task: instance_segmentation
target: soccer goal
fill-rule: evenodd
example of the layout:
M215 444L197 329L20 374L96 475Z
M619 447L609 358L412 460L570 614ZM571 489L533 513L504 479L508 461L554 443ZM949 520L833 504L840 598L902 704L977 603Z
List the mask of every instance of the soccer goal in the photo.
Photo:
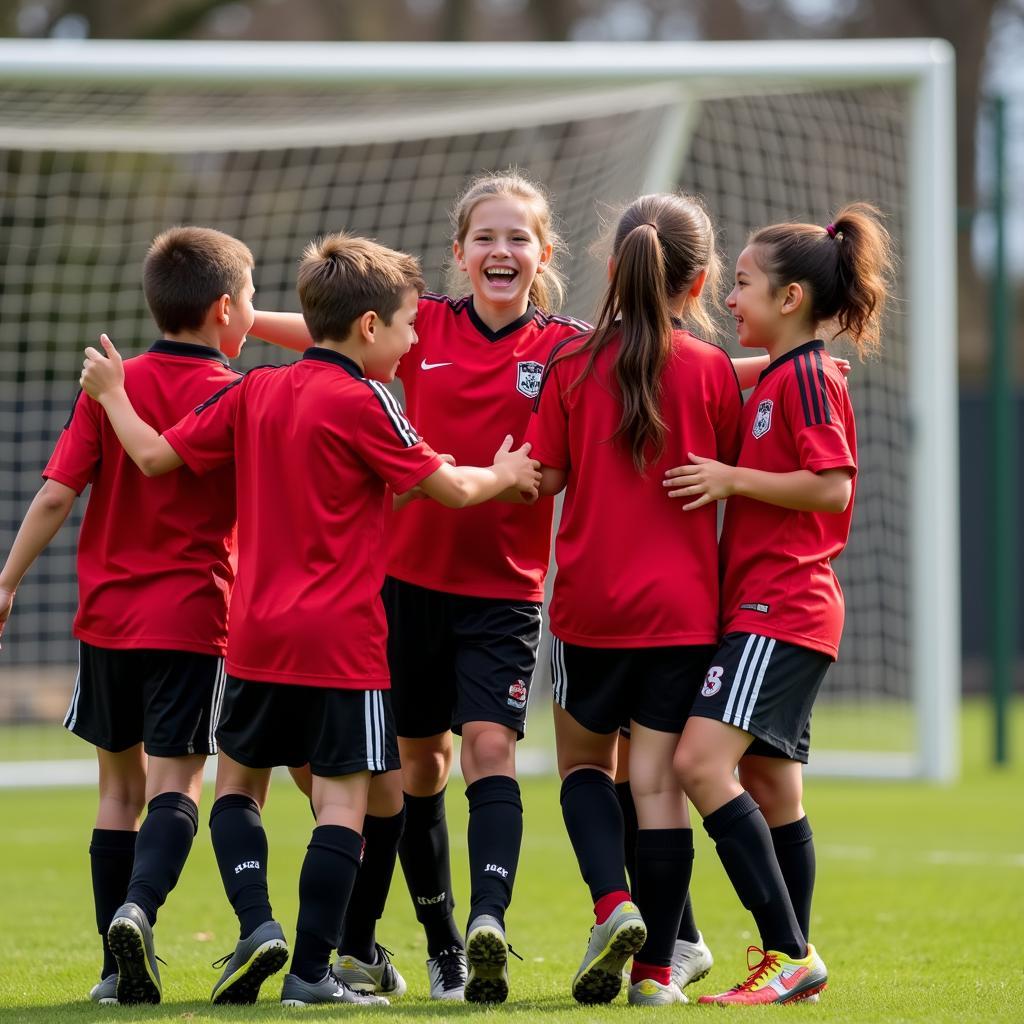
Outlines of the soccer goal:
M255 252L258 306L297 310L293 270L304 243L317 233L345 228L422 256L429 283L440 291L450 234L446 209L469 175L515 164L549 187L569 250L570 295L564 311L589 320L604 282L603 260L592 253L602 214L641 192L682 188L703 194L718 225L725 258L734 261L750 228L791 217L826 224L833 208L863 198L884 209L902 261L880 361L854 366L849 382L858 418L861 469L852 540L836 567L849 603L842 652L815 711L813 768L841 774L949 779L958 773L959 632L952 52L944 42L926 41L577 45L367 45L92 42L0 42L3 358L0 362L0 547L7 549L75 393L81 348L106 329L125 352L138 352L156 336L142 297L139 265L152 236L175 222L211 225L242 238ZM0 658L0 718L15 722L60 713L70 691L76 653L69 627L75 606L74 529L65 529L23 584ZM17 737L40 734L4 725L2 760L49 755ZM252 341L241 366L285 359L279 351ZM535 714L546 714L542 679Z

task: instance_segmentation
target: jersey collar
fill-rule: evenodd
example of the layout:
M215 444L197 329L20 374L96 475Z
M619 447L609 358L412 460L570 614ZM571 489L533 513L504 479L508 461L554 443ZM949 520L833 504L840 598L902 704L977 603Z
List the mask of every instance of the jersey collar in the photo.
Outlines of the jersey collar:
M349 357L341 353L318 346L312 346L304 351L302 359L330 363L343 369L355 378L361 379L365 376L357 363Z
M467 314L476 330L489 342L497 342L523 328L535 317L537 310L534 304L530 303L521 317L497 331L492 331L480 318L476 311L471 296L466 305Z
M170 355L209 359L220 362L224 365L229 365L228 359L222 352L203 345L174 341L166 339L160 339L152 344L148 351L154 354Z
M759 382L764 379L767 375L781 365L806 353L824 348L824 342L819 339L815 339L801 345L785 354L769 364L759 375Z

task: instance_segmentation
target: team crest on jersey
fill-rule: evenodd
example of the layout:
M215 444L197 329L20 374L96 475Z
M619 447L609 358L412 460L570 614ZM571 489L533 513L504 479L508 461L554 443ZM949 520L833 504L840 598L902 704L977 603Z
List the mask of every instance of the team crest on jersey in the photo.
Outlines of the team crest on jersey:
M766 399L759 402L755 418L753 423L752 432L754 438L759 439L765 435L771 428L773 401L770 399Z
M722 677L725 669L721 666L712 666L709 670L706 676L700 693L705 697L711 697L718 693L722 685Z
M544 368L544 364L534 361L520 361L517 368L517 390L525 396L534 400L539 394Z
M526 707L528 695L528 689L525 683L520 678L509 686L507 704L510 706L520 710Z

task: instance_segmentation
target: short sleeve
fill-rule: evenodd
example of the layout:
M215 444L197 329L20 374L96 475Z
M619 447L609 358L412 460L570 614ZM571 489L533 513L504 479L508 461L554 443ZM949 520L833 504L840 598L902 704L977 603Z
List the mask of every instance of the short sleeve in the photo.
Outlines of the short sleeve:
M405 416L394 396L380 382L367 380L370 392L362 410L354 437L354 446L367 465L398 494L409 491L442 465L440 458L418 435Z
M856 473L857 463L847 432L847 423L851 418L849 414L849 396L845 381L825 368L822 353L815 350L793 361L793 373L785 392L787 420L791 427L801 468L817 473L836 468L847 468Z
M42 476L67 486L80 494L91 481L102 455L102 425L104 414L101 406L80 390L73 404L71 413L60 435Z
M730 359L728 364L723 373L720 388L717 419L714 425L716 437L718 461L730 465L736 465L741 443L741 427L743 400L737 376Z
M524 440L531 444L530 457L553 469L567 470L570 464L568 415L563 400L557 364L552 364L544 376Z
M243 397L244 377L241 377L213 395L167 430L163 436L189 469L198 475L204 474L234 459L235 426Z

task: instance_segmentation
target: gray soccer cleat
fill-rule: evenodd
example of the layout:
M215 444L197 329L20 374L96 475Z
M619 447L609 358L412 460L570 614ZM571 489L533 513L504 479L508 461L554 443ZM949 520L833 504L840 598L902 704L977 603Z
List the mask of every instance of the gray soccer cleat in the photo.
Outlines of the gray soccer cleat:
M376 956L374 963L364 962L353 956L340 952L332 968L333 973L354 991L396 997L403 995L407 989L406 981L390 961L391 952L378 943L375 948Z
M110 974L100 980L90 991L90 999L100 1005L117 1005L118 1001L116 991L118 974Z
M700 932L698 932L698 939L696 943L677 938L671 960L671 978L680 990L691 984L704 978L710 971L714 962L713 957Z
M458 946L440 951L436 957L429 958L426 962L430 985L430 998L438 1000L464 1001L467 978L467 964L465 951Z
M508 960L509 950L502 924L491 915L480 915L471 922L467 931L466 948L466 960L468 964L468 975L463 996L467 1002L482 1003L499 1003L507 1000L509 989Z
M643 947L648 932L637 907L630 901L624 901L615 907L604 923L593 926L585 956L572 984L572 994L577 1001L586 1004L609 1003L618 995L622 985L622 970L627 960Z
M239 940L233 953L214 962L213 967L225 967L211 994L211 1002L218 1005L233 1004L252 1004L257 1001L261 985L267 978L281 969L288 959L288 948L282 928L275 920L269 920L257 927L248 937Z
M389 1006L389 1000L382 996L356 992L335 976L329 969L320 981L313 983L306 982L294 974L287 974L284 979L281 996L282 1005L290 1007L301 1007L320 1004L357 1004L363 1006Z
M152 928L145 914L140 907L132 903L125 903L115 912L107 933L108 946L117 960L118 972L116 987L116 997L119 1004L160 1003L162 991L154 945Z
M688 1003L688 999L673 981L666 985L649 978L629 985L627 997L629 1005L640 1006L659 1006Z

